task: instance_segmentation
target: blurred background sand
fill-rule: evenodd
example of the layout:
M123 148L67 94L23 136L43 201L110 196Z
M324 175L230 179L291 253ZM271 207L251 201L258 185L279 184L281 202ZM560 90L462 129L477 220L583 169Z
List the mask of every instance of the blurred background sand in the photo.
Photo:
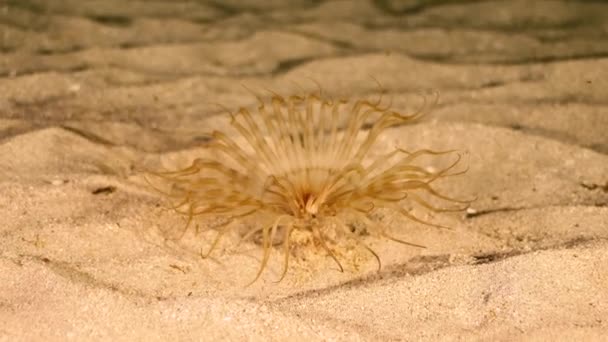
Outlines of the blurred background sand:
M606 340L608 329L608 4L598 1L376 1L17 0L0 3L0 340L339 340ZM285 281L274 284L282 265L277 256L258 283L244 287L257 271L260 247L250 242L236 254L236 236L228 237L212 260L201 260L192 253L209 240L188 235L177 245L164 244L158 230L183 224L182 218L164 209L162 198L144 186L139 171L196 156L209 130L227 125L217 102L230 108L255 105L256 100L241 84L262 93L267 87L285 94L317 90L317 81L328 94L359 98L378 95L376 79L386 88L396 110L412 110L420 103L419 92L435 89L441 96L432 113L418 124L391 129L377 148L391 148L397 143L408 148L466 149L469 173L443 185L444 192L476 200L467 214L446 215L443 220L456 227L455 232L439 231L394 216L387 218L400 235L429 247L422 251L382 240L372 245L384 262L380 274L372 260L363 259L358 271L338 272L332 260L322 255L294 262Z

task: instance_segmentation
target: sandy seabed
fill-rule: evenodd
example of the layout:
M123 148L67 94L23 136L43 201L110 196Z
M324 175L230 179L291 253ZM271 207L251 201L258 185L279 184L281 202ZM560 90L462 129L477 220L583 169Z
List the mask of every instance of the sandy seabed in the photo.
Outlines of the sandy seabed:
M502 340L602 341L608 339L608 7L600 2L568 1L487 1L479 2L365 1L275 2L227 1L225 5L188 1L178 3L109 0L100 2L22 0L0 6L0 341L67 340L226 340L277 341ZM140 171L196 156L208 130L227 126L217 102L232 108L255 105L255 99L241 84L258 91L268 87L284 94L316 90L319 83L328 94L360 98L378 95L376 79L387 89L394 108L407 111L417 107L420 91L437 90L441 98L429 116L415 125L391 128L376 148L400 147L466 150L467 174L441 185L444 192L475 200L467 214L451 214L440 218L456 229L444 232L392 216L389 224L401 235L428 247L422 251L386 241L372 242L384 265L379 273L372 258L341 274L326 255L294 261L284 282L274 283L282 268L279 250L258 282L245 287L258 270L260 247L251 241L235 252L238 237L229 235L213 258L203 261L191 252L208 240L187 235L177 244L164 244L158 231L184 223L182 217L164 209L161 197L144 185Z

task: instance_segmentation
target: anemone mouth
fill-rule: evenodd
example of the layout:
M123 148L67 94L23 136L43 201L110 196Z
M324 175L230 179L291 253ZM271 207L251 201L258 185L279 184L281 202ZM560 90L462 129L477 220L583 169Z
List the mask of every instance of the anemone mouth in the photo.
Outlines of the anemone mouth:
M379 208L392 210L413 221L438 228L448 228L419 218L404 208L403 202L434 212L465 210L470 201L459 200L440 193L434 187L435 181L467 172L454 170L461 157L454 151L436 151L425 149L411 152L401 148L374 157L370 152L383 132L392 126L409 123L422 117L429 109L425 106L414 114L401 114L382 102L382 94L375 100L354 100L325 98L320 90L316 93L284 97L274 93L268 101L258 97L257 111L241 108L234 112L229 112L231 133L215 130L211 135L214 139L205 147L213 153L196 159L187 167L175 171L150 173L169 187L162 193L172 201L172 209L186 217L184 233L195 219L221 218L223 223L206 228L218 232L209 250L200 256L207 257L214 249L222 236L242 220L253 216L261 222L243 235L250 238L255 235L263 250L261 265L253 283L259 278L266 266L277 236L281 236L280 242L284 257L282 280L288 270L289 256L295 247L291 240L293 231L305 231L311 234L314 245L331 257L342 271L344 269L329 244L330 238L325 227L332 224L342 236L348 236L375 257L380 269L381 263L377 254L365 244L361 235L349 228L347 220L353 218L363 223L370 234L415 247L425 247L391 236L385 227L373 219L372 212ZM419 161L424 157L438 158L454 154L458 155L451 164L437 171L428 169ZM452 203L445 207L434 202Z

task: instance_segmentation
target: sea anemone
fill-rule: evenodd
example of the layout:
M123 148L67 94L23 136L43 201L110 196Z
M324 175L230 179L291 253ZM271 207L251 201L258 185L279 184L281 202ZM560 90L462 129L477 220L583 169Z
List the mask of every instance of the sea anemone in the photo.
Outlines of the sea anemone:
M332 247L336 239L349 238L371 253L381 267L380 257L365 243L362 233L353 228L353 220L363 224L367 234L419 248L425 247L392 236L382 224L375 219L374 212L381 208L392 210L416 222L440 228L448 228L417 217L404 205L409 204L433 212L464 210L469 202L446 196L434 189L433 183L439 179L463 173L451 171L460 160L460 153L448 167L437 170L417 164L422 156L439 156L456 152L425 150L410 151L399 147L386 154L373 156L370 152L375 142L390 127L413 122L427 112L427 100L418 112L406 115L393 110L390 104L383 104L383 90L376 100L361 99L353 100L328 98L320 91L300 95L282 96L273 92L268 100L256 95L258 102L257 111L241 108L234 112L228 111L233 134L214 130L206 147L209 155L194 160L188 167L176 171L151 173L169 185L166 195L173 200L173 208L187 218L184 233L195 219L206 218L217 223L205 226L217 232L209 250L200 256L208 257L216 247L222 236L252 217L254 223L242 235L245 240L255 237L262 248L261 265L252 283L260 277L278 240L284 254L283 269L279 281L285 277L293 249L302 247L293 244L292 234L297 231L309 234L312 247L324 250L336 263L342 272L343 268ZM435 201L454 202L446 207L436 206Z

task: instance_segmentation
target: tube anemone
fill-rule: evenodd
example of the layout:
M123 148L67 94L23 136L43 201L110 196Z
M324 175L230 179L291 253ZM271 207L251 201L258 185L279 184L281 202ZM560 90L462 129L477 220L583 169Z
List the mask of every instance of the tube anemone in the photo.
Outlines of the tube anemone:
M380 258L348 224L353 220L363 222L370 234L418 248L425 247L391 236L383 225L373 219L372 213L381 207L397 212L411 220L438 228L448 228L419 218L404 208L405 202L433 212L465 210L469 202L449 197L437 191L433 186L435 180L463 173L452 171L460 159L459 153L449 166L437 171L432 171L418 164L420 157L452 154L456 151L436 151L425 149L411 152L400 148L379 156L371 156L370 151L379 137L390 127L412 122L427 112L426 100L422 110L412 114L403 114L382 103L382 95L376 100L352 100L327 98L320 92L285 97L274 93L267 101L259 97L256 111L242 108L230 113L230 124L236 134L232 135L219 131L211 132L212 141L205 147L211 152L209 156L196 159L187 167L178 171L150 173L168 184L172 190L167 194L173 201L173 208L187 218L186 231L194 219L203 218L220 219L221 223L211 227L217 234L208 251L200 256L207 257L214 250L223 235L245 219L254 217L258 224L246 231L245 237L257 236L262 249L261 265L252 283L258 279L267 265L275 240L279 239L284 254L282 280L287 272L292 248L292 232L302 231L311 235L316 247L324 250L336 263L342 272L343 267L331 247L328 227L350 238L371 253L381 267ZM447 203L447 207L436 206L437 201Z

